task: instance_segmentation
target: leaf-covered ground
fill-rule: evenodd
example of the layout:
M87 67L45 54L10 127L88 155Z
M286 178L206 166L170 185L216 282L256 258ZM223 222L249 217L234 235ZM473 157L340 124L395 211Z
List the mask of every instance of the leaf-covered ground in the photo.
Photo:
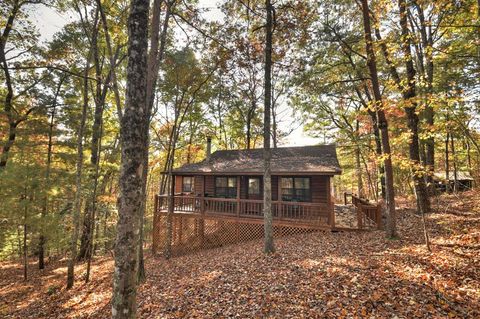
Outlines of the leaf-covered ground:
M146 261L148 280L139 290L139 318L227 318L231 317L248 318L270 317L275 318L321 317L340 318L480 318L480 193L470 192L462 195L444 197L434 201L436 211L428 217L433 253L428 253L424 247L420 217L404 206L400 209L398 221L400 240L387 240L381 231L367 232L316 233L276 240L278 253L265 257L261 252L261 240L207 251L166 261L159 257L148 257ZM23 283L21 266L9 262L0 264L0 317L13 318L108 318L110 313L111 277L113 262L111 258L96 259L93 269L93 279L89 284L79 283L70 291L64 289L66 261L50 262L44 272L38 272L32 263L29 281ZM85 270L82 264L78 270L80 274Z

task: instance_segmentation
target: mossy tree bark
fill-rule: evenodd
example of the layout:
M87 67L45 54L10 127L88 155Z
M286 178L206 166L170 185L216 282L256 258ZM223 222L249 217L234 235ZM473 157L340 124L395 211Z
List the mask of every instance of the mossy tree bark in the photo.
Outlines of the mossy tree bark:
M271 160L271 151L270 147L271 131L270 125L271 103L271 97L272 85L271 81L272 67L272 48L273 26L273 7L270 0L266 0L265 3L267 16L266 17L266 27L265 62L264 105L264 130L263 134L264 142L264 197L263 201L264 227L264 253L272 253L275 251L273 239L273 227L272 202L271 179L271 168L270 164Z
M149 0L131 0L128 24L128 53L127 76L125 109L122 117L120 138L122 151L119 184L118 211L119 217L117 227L117 232L115 250L115 268L113 282L112 318L136 318L136 302L138 263L140 235L140 222L144 197L142 193L145 151L148 139L148 133L145 122L147 113L147 76L148 72L147 63L148 38Z

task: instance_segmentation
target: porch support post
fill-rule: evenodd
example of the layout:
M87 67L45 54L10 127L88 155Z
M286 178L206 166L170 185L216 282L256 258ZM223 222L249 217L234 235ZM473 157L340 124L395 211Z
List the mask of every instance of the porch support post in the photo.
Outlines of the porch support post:
M199 224L200 242L202 246L204 242L205 230L205 199L206 181L206 177L207 176L203 175L202 187L201 202L201 215L199 220Z
M237 196L236 214L238 218L240 215L240 194L241 180L240 182L241 176L237 176L237 191L236 198Z
M328 181L328 200L330 211L330 225L333 229L335 226L335 220L334 203L332 197L332 178L333 177L329 176Z
M205 211L205 195L206 185L205 187L206 181L206 177L207 176L203 175L202 187L201 202L201 214L204 215Z
M158 194L155 194L154 199L154 211L153 224L152 245L152 254L156 254L159 245L158 241L159 237L159 222L160 224L158 201L159 203L159 198Z
M277 191L278 213L278 218L281 219L282 217L283 203L281 193L282 195L281 188L281 176L277 176ZM273 178L272 179L273 181Z

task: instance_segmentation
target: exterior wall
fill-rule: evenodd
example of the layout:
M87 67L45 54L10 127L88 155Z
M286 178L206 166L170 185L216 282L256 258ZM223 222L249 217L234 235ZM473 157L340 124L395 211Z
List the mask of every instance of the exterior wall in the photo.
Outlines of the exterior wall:
M279 176L272 176L271 180L272 184L272 200L275 201L279 200L278 196L279 194L279 184L280 180ZM262 198L263 200L263 196L262 194Z
M311 176L311 183L312 203L330 203L331 199L330 180L331 176ZM203 188L203 180L205 179L205 196L213 197L215 193L215 176L211 175L204 176L195 176L194 185L194 194L198 196L202 194ZM261 179L261 187L260 196L248 196L248 176L237 176L240 180L240 199L256 199L261 200L263 197L263 182ZM277 202L279 193L280 181L281 176L274 175L272 178L272 200ZM176 176L176 192L181 192L182 181L181 176Z
M195 176L194 179L194 194L197 196L201 196L203 191L203 181L204 177L202 176Z
M317 203L329 203L330 197L330 177L328 176L312 176L311 180L312 202Z
M215 193L215 187L214 189L215 183L214 176L210 175L206 175L205 178L205 194L203 195L209 195L207 196L213 197Z
M182 191L182 181L183 177L181 176L175 176L175 193L181 193Z

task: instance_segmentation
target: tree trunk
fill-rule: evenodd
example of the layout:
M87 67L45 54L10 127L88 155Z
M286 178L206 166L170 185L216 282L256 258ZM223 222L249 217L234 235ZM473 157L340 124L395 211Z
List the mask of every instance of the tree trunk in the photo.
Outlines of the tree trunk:
M453 175L454 179L453 188L453 192L456 193L458 192L458 176L457 165L456 160L457 162L455 147L454 135L451 132L450 137L450 142L452 155L453 165Z
M24 211L23 232L23 247L24 271L23 273L25 282L28 278L28 260L27 239L27 222L28 214L27 195L27 191L25 186L25 192L23 197L24 203Z
M378 123L377 112L368 110L368 112L371 118L373 127L376 148L375 149L377 155L380 156L382 155L382 144ZM384 200L386 199L385 176L385 172L383 163L379 163L378 166L378 173L380 177L381 192L381 196Z
M88 241L87 252L86 256L87 258L87 266L85 280L86 283L90 280L91 262L94 252L94 241L96 220L97 200L97 192L99 175L100 167L100 152L102 145L103 124L101 122L98 134L98 140L95 144L97 148L96 152L97 156L95 159L93 182L92 199L91 206L92 210L91 215L91 224L90 237ZM98 232L98 226L97 229Z
M430 205L429 196L425 179L424 173L421 166L419 148L418 123L418 116L416 112L417 106L417 102L415 101L416 95L415 71L411 53L410 40L410 33L408 29L407 16L407 9L405 0L398 0L400 20L401 32L401 47L404 55L406 70L407 81L404 88L403 96L405 105L404 107L407 117L407 123L410 133L409 153L413 168L413 178L415 186L415 192L417 200L417 209L420 214L428 213L430 209Z
M450 133L447 132L445 142L445 178L446 182L445 189L446 193L450 192L450 178L449 173L450 169L449 154L449 139Z
M81 206L82 190L83 151L83 142L88 106L88 74L90 67L90 61L92 53L92 48L90 48L87 58L87 60L84 72L83 85L83 102L81 118L77 138L77 148L76 171L75 193L73 207L73 232L71 240L71 246L70 248L71 254L68 266L67 275L67 289L72 288L74 283L74 267L77 256L77 245L79 230Z
M171 134L172 137L170 153L168 157L169 160L168 165L168 180L170 184L170 187L168 191L168 196L167 198L168 202L168 206L166 228L166 241L165 246L164 257L167 259L171 258L172 254L171 245L172 247L173 223L173 219L175 200L174 196L175 194L175 179L172 172L174 163L176 144L178 134L176 133L177 129L177 123L179 115L179 110L176 109L175 114L174 124L172 128L173 134Z
M357 193L359 197L363 197L364 196L363 189L364 189L362 177L361 164L361 152L358 137L359 126L359 122L360 121L356 120L355 127L355 150L354 149L355 157L355 170L357 182Z
M425 52L426 66L427 97L426 99L424 115L429 130L433 129L434 123L434 110L429 99L433 98L434 61L433 63L433 40L431 26L425 19L423 9L419 7L420 24L422 36L422 41ZM427 179L431 194L433 194L434 188L433 178L435 161L435 143L433 135L429 134L425 141L426 151L426 167L428 172Z
M271 99L272 84L271 80L272 68L272 48L273 26L273 7L270 0L265 0L266 12L266 23L265 66L264 101L265 108L264 113L264 130L263 134L264 142L264 194L263 198L264 230L264 252L268 254L274 252L275 250L273 239L273 225L272 202L271 173L271 168L270 164L271 160L271 151L270 146L271 134L270 121L271 105L272 97Z
M142 204L144 200L143 190L143 165L145 165L145 148L148 142L148 133L146 129L147 101L147 60L148 40L149 0L131 0L128 24L128 58L125 108L121 123L121 132L120 136L122 152L119 185L117 237L115 247L115 268L113 282L112 318L136 318L136 300L139 247L140 241L140 221L142 217Z
M147 99L146 101L147 107L145 115L145 130L147 133L147 138L145 142L143 170L142 175L142 193L143 199L141 207L140 220L140 237L138 251L139 268L137 275L137 283L144 283L146 276L144 264L143 244L144 240L144 218L146 210L147 194L148 165L149 161L149 137L150 119L153 107L156 86L160 64L162 62L164 54L169 20L172 6L175 4L175 0L166 1L166 10L161 33L159 39L160 21L160 11L161 1L155 0L154 2L152 18L152 32L150 38L150 51L147 60L148 65L147 82Z
M44 260L45 250L46 236L44 226L45 228L45 219L48 213L48 188L50 184L50 177L52 156L53 138L53 129L57 103L57 99L60 92L61 87L64 80L64 76L60 80L56 90L52 106L52 112L50 117L50 121L48 135L47 158L45 177L45 183L43 203L41 214L41 218L40 233L38 251L38 265L39 269L45 269L45 264Z
M92 187L89 192L90 196L84 212L84 222L78 259L85 259L90 260L92 250L90 249L93 238L96 211L96 201L97 195L96 191L99 175L99 160L101 148L99 147L102 131L103 115L107 90L110 81L112 70L110 70L110 74L105 81L103 90L102 87L102 73L98 47L98 28L92 36L93 59L95 67L95 76L96 78L94 102L95 100L94 119L92 129L92 137L90 147L90 166L88 172ZM86 279L88 281L89 270Z
M0 155L0 174L6 165L9 157L9 152L15 141L16 135L16 129L18 124L14 117L13 100L14 93L12 81L5 52L6 44L10 33L11 33L15 19L20 9L20 2L15 2L6 22L5 27L0 38L0 63L4 73L6 91L3 110L8 120L9 128L8 139L3 144L2 151Z
M356 145L355 148L355 170L357 182L357 193L359 197L363 197L364 196L363 191L363 185L361 168L360 149L358 145Z
M368 0L361 0L366 48L367 56L367 63L371 79L374 96L375 108L378 118L378 124L381 134L382 145L384 157L385 178L387 209L387 224L386 231L387 237L392 238L397 236L396 223L395 198L394 188L393 171L391 156L390 144L388 132L388 123L383 108L383 102L379 84L376 59L372 41L370 19L370 14L368 4Z

